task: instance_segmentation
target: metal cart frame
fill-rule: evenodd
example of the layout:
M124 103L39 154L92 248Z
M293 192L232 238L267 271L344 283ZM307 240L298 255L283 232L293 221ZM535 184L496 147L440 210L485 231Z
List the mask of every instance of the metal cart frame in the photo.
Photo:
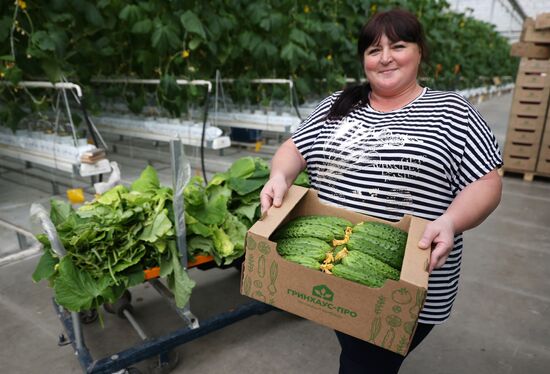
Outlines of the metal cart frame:
M134 364L158 355L161 368L168 367L168 353L174 348L229 325L251 316L265 313L275 309L273 306L256 301L245 303L229 311L217 315L201 322L195 317L191 311L189 302L184 308L178 308L175 304L173 294L157 279L148 280L160 294L167 299L186 323L186 327L181 328L160 337L150 338L145 334L129 310L125 309L121 313L130 323L142 340L140 344L100 359L94 359L84 342L79 312L71 312L59 305L53 300L54 308L65 330L67 337L62 336L60 343L64 345L70 343L82 368L85 373L111 373L123 370ZM182 255L182 266L188 270L183 197L184 177L181 172L184 159L183 144L178 140L172 140L170 145L174 195L173 205L176 222L176 242L179 250ZM67 253L57 234L50 229L46 231L54 252L61 258ZM48 215L43 208L37 216L43 227L54 227Z

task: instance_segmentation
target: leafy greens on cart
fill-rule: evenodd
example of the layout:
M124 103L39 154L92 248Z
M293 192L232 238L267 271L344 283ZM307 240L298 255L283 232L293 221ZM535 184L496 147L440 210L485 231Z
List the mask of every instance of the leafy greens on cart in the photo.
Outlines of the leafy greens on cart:
M54 253L46 234L36 235L44 247L44 252L33 275L35 283L47 278L54 292L57 303L72 311L82 311L96 308L105 303L113 303L121 296L125 289L144 282L144 269L160 266L160 277L165 277L179 307L183 307L187 302L195 284L181 265L179 252L176 243L172 189L160 186L157 173L153 167L147 166L138 179L129 188L119 185L75 210L68 202L52 199L50 217L67 252L61 259ZM209 183L205 184L201 177L193 176L183 191L185 211L186 235L188 255L190 259L197 255L212 255L218 265L228 265L244 254L244 243L246 232L260 216L259 192L269 177L269 164L260 158L244 157L234 162L226 172L215 174ZM304 186L309 185L307 175L303 172L294 183Z
M33 280L37 282L47 278L54 290L56 301L70 311L80 311L96 308L104 303L113 303L121 296L125 289L144 282L144 269L160 265L160 275L167 278L169 287L173 291L177 305L183 307L187 302L195 284L182 268L175 238L175 228L173 223L172 190L166 187L161 187L156 171L149 165L129 188L119 185L108 191L92 202L86 204L75 210L69 203L57 200L51 200L50 216L67 254L61 259L55 254L45 233L36 236L44 246L44 253L33 275Z

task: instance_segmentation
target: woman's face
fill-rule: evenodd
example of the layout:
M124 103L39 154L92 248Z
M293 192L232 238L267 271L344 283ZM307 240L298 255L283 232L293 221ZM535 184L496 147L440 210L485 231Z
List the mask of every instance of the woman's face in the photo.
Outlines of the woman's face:
M417 44L402 41L392 42L383 33L378 44L369 46L364 52L363 61L365 74L374 92L386 95L398 94L408 87L416 84L417 75L421 59L421 51Z

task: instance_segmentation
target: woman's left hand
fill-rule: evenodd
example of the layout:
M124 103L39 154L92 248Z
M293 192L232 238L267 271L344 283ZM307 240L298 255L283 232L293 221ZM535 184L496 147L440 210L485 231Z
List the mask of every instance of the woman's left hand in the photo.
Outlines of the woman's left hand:
M419 247L423 249L431 249L431 252L429 268L429 273L433 272L433 269L442 267L445 263L454 245L454 238L455 232L454 225L450 217L444 214L427 225L422 237L418 244Z

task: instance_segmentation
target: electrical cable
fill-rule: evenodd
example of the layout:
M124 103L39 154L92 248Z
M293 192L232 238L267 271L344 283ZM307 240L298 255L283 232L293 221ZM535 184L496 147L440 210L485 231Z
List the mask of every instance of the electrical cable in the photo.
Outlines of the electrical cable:
M295 86L296 85L292 85L291 98L291 102L293 106L300 121L303 121L303 119L300 114L297 104L298 98Z
M85 107L84 106L83 112L86 122L89 131L92 136L92 140L94 141L96 148L98 145L97 146L97 141L98 139L102 146L108 152L109 148L99 131L91 119L88 115ZM72 93L75 100L82 110L82 106L81 101L78 97L78 95L74 93L76 92L70 91ZM94 135L92 134L94 134L98 137L94 139Z

